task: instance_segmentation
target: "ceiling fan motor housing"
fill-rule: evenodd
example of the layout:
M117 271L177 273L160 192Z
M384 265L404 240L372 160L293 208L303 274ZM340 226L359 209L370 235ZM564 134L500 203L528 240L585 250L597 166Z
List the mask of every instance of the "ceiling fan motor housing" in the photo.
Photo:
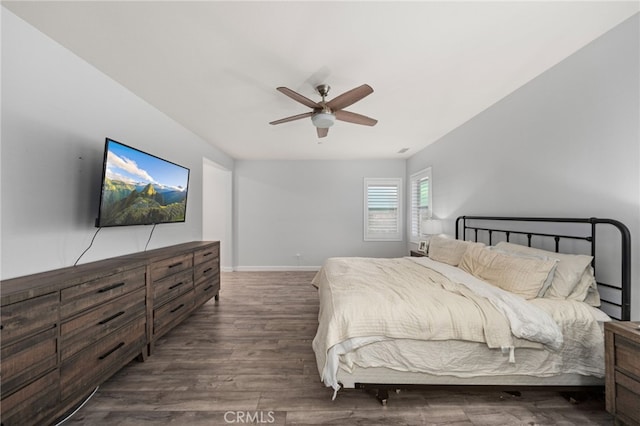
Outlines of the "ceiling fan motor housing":
M330 88L330 86L326 84L321 84L317 86L316 85L316 90L322 97L324 102L324 98L328 95Z

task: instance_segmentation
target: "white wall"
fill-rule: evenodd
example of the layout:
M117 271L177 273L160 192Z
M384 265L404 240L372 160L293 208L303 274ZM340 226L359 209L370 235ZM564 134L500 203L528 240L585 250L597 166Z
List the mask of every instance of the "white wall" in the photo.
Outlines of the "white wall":
M202 238L202 158L206 157L232 170L234 160L208 144L7 10L2 7L2 156L1 161L2 279L72 265L88 245L95 231L94 222L97 215L105 136L110 137L191 169L186 224L157 225L149 249ZM147 226L105 228L100 231L93 246L80 261L85 262L143 250L152 228Z
M336 256L357 256L394 257L407 255L406 242L363 242L363 177L405 178L405 160L374 160L369 161L237 161L234 174L234 210L236 214L234 225L236 270L271 269L314 269L322 265L326 258Z
M453 234L453 220L460 215L609 217L622 221L630 228L632 236L632 259L637 260L640 248L640 96L639 19L636 15L468 122L409 159L407 165L407 175L428 166L433 166L433 198L435 216L448 219L447 230ZM632 316L640 320L640 265L634 260L632 268Z

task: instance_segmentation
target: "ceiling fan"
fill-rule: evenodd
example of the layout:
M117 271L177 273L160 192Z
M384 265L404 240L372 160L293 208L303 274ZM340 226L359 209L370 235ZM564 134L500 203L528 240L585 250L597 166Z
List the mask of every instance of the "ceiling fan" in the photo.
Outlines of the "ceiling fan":
M373 90L369 85L365 84L348 91L327 102L325 99L330 89L330 85L322 84L316 87L316 91L322 96L322 101L316 102L286 87L278 87L277 90L296 101L304 105L313 109L313 111L288 117L268 123L274 125L305 118L310 117L313 124L317 129L317 134L320 139L327 136L329 128L338 120L363 125L374 126L378 121L363 115L347 111L343 109L371 94Z

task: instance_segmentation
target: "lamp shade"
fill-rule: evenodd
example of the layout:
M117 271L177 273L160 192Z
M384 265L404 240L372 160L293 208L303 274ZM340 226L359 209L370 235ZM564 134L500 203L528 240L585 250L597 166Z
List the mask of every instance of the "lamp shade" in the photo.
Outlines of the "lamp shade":
M335 122L335 115L331 113L327 112L321 112L314 114L311 118L313 125L318 128L328 128L332 126Z
M422 221L421 226L421 233L425 235L436 235L442 233L442 223L440 220L432 219L427 219Z

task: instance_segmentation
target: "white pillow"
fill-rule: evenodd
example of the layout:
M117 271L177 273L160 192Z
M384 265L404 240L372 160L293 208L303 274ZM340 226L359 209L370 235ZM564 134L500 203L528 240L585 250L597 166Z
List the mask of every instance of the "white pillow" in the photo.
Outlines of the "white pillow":
M465 253L460 263L459 267L477 277L504 290L517 294L527 299L532 299L537 297L546 280L556 264L556 260L544 260L531 257L515 256L503 253L483 247L471 246Z
M593 257L589 255L578 255L557 253L535 248L504 242L500 242L495 247L505 251L544 256L558 261L550 287L544 294L544 298L559 299L567 299L573 292L576 287L580 282L586 269L590 266Z
M497 252L513 256L518 256L527 258L531 258L541 260L551 260L555 263L544 283L537 295L537 297L543 297L544 295L551 285L554 276L558 261L555 259L550 259L549 257L536 254L528 254L524 253L512 252L507 251L495 246L488 247Z
M566 299L581 301L598 308L601 304L596 279L595 279L593 267L589 266L585 270L580 280L572 292Z
M434 236L429 239L428 253L428 257L434 260L454 266L458 266L464 254L470 246L475 245L484 246L484 244L461 240L454 239L441 236Z

